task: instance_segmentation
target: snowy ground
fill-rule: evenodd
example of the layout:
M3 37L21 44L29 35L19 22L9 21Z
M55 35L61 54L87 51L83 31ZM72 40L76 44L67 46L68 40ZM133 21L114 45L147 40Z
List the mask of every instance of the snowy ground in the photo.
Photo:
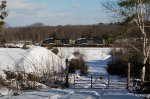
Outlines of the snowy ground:
M118 88L108 89L89 89L91 88L85 89L76 89L71 88L67 89L48 89L36 91L20 92L22 93L18 96L11 96L11 90L9 95L1 97L0 98L1 99L144 99L132 93L130 93L126 90L124 88L116 89ZM85 59L87 63L89 66L89 70L90 74L107 74L105 67L107 63L111 58L108 54L111 49L109 48L59 48L59 55L64 59L72 57L72 53L75 51L80 51L86 55ZM122 78L115 76L116 77L112 77L112 81L114 81L114 83L119 82L120 78L121 80ZM90 77L82 77L79 79L90 79ZM85 84L81 87L90 87L89 85Z
M136 94L129 93L125 90L107 90L91 89L63 89L65 90L59 89L51 89L51 90L35 91L29 92L25 92L18 96L6 96L1 98L4 99L144 99L140 97L135 95Z

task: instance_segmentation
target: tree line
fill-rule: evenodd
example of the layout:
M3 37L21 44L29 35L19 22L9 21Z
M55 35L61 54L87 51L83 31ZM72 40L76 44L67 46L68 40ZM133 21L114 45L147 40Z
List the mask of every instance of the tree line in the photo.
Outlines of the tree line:
M28 26L20 27L4 27L1 32L1 39L4 39L9 42L12 41L34 41L38 42L43 40L43 39L51 37L60 39L61 38L67 38L65 37L72 39L76 39L80 37L92 38L93 37L102 37L107 38L113 34L115 35L116 34L122 30L124 26L123 26L118 23L103 24L103 23L98 24L94 25L70 25L60 26L62 25L54 26L48 26L38 23Z

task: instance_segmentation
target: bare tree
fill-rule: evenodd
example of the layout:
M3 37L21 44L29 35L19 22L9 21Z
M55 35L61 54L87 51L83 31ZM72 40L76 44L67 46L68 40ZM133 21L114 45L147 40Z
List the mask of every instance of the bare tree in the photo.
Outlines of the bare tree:
M149 14L150 10L150 1L148 0L118 0L120 1L113 2L113 5L109 3L106 3L104 6L108 9L118 14L116 15L119 15L119 19L125 23L136 24L136 27L133 28L133 27L129 29L129 27L126 29L131 30L135 30L135 29L140 31L142 42L141 49L138 48L134 45L130 43L125 41L125 43L141 53L142 57L143 66L142 70L141 79L142 83L145 79L146 64L148 60L150 49L148 34L149 33L145 30L149 27L148 25L150 13Z

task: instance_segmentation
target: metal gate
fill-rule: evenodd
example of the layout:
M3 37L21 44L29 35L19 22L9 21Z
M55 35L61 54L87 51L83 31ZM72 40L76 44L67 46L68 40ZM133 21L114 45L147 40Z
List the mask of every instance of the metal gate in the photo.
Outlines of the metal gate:
M105 74L100 74L102 75L90 75L83 77L85 76L83 76L79 78L74 77L74 88L96 88L101 89L108 88L109 82L109 75Z
M114 89L125 89L126 87L126 78L124 78L116 76L111 76L107 74L101 74L97 75L94 75L82 76L79 78L80 77L75 77L74 75L74 88L86 88L101 89L107 89L105 88L111 89L109 88Z
M125 77L113 76L109 76L109 89L126 89L127 87L127 78Z

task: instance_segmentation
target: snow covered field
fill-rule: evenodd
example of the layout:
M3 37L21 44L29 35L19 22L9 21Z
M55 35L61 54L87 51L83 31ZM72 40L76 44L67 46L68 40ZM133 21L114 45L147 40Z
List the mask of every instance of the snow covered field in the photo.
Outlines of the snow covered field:
M122 89L76 89L70 88L68 89L43 89L36 91L20 92L22 93L18 96L11 96L11 91L10 91L9 95L1 97L0 98L1 99L144 99L132 93L130 93L126 90L124 88ZM69 58L73 57L72 54L74 51L78 51L82 52L85 56L85 59L87 63L89 66L89 70L90 74L107 74L106 70L105 69L107 63L111 58L110 54L109 56L108 54L111 49L109 48L58 48L59 50L59 57L64 60L67 58ZM14 62L9 63L9 61L6 62L5 60L10 59L12 59L8 56L12 53L12 58L13 55L17 56L15 58L17 61L22 56L18 55L18 51L20 53L28 53L27 56L28 58L28 54L33 56L37 54L30 54L37 50L32 49L33 51L26 52L26 51L18 49L13 49L14 51L15 52L8 51L12 49L2 49L1 51L0 49L0 53L4 53L1 55L5 56L3 60L3 58L0 58L0 61L2 61L2 64L10 63L6 65L6 66L10 64L14 64ZM43 50L42 50L38 52L36 57L40 57L40 55L38 56L39 53L43 53L45 51ZM116 77L112 79L115 81L113 82L117 82L120 78ZM80 78L89 79L88 77L87 77L82 77ZM7 55L8 55L6 58L5 53L8 53ZM47 52L46 54L42 54L42 55L47 56ZM87 85L83 85L84 88ZM7 52L10 52L10 54L9 53Z
M58 48L59 52L59 56L63 56L61 57L65 59L66 58L70 58L68 59L72 58L72 54L77 51L78 51L84 55L85 56L85 60L88 61L97 61L98 59L98 61L107 59L107 57L111 57L107 54L111 51L111 48L92 48L88 47L90 48L86 47L87 48L83 47L60 47Z

